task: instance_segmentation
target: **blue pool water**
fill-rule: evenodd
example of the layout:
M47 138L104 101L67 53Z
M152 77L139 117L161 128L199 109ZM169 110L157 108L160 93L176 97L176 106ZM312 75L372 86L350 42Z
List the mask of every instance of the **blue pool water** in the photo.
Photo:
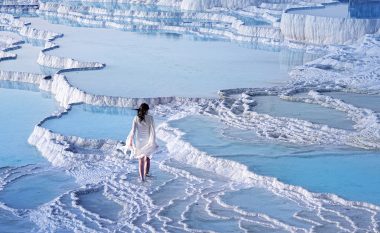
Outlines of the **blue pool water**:
M10 52L17 54L17 59L13 60L9 60L3 61L0 64L0 70L13 71L19 71L33 73L41 73L41 71L40 67L37 63L38 54L42 48L41 47L37 47L30 44L22 44L20 49L14 50Z
M109 200L102 195L102 192L105 191L101 189L98 191L96 191L88 193L83 194L79 196L80 204L92 212L97 213L102 217L106 217L113 220L117 220L118 218L118 213L121 211L122 207L114 202Z
M52 99L48 98L41 93L33 90L33 88L27 85L20 84L12 87L17 88L23 88L27 90L9 89L0 88L0 100L1 104L0 125L0 177L1 181L0 194L0 202L9 207L18 211L27 213L29 209L33 209L52 200L59 195L76 186L72 177L68 176L62 171L58 169L52 169L47 162L34 147L28 144L27 140L35 125L42 119L57 110L57 106ZM13 214L2 208L0 210L0 232L29 232L37 228L30 220L27 214L23 214L19 216ZM3 82L0 86L8 86Z
M243 210L247 211L258 212L271 213L271 216L275 217L280 220L286 222L290 222L297 226L301 222L294 219L291 213L299 211L302 209L294 203L284 202L282 198L278 196L274 195L268 196L264 189L244 189L237 192L233 192L227 193L223 196L223 200L227 202L226 203L241 207ZM259 229L252 229L253 233Z
M85 138L102 139L125 140L131 128L132 119L136 116L136 111L128 108L104 107L99 107L88 105L74 105L68 114L64 114L61 118L45 121L42 126L65 135L73 135Z
M170 96L213 97L217 96L217 90L242 87L258 87L278 85L288 79L288 73L291 67L302 64L315 58L316 54L309 54L302 50L283 49L267 46L250 46L218 40L209 40L187 35L174 36L163 33L138 33L99 28L71 27L69 25L53 24L39 18L28 18L36 27L48 29L57 32L62 32L65 36L56 41L61 48L47 52L53 55L69 57L85 61L95 61L107 64L103 70L65 73L70 83L83 90L90 93L114 96L139 97L151 97Z
M344 113L336 110L326 108L319 105L314 104L310 104L299 102L292 102L284 100L276 96L256 96L254 99L258 102L254 109L255 111L277 117L284 117L295 118L309 121L314 123L323 124L336 128L348 129L352 129L353 123Z
M51 114L56 110L56 106L53 100L49 98L44 98L40 92L34 92L21 90L0 88L0 100L1 104L0 125L1 130L0 133L0 166L17 166L32 163L40 163L45 161L40 155L35 148L27 143L27 140L35 125L45 117Z
M20 209L34 209L41 205L46 203L50 201L59 195L75 187L73 179L69 176L66 176L63 171L52 170L52 171L41 172L37 174L34 174L23 177L20 178L8 185L1 191L0 196L0 200L5 203L9 206L13 208Z
M297 14L312 15L316 16L329 17L345 18L349 17L348 4L330 4L332 5L327 5L323 7L315 8L308 8L294 9L287 11L289 12Z
M189 117L170 123L175 127L185 132L184 139L199 149L208 153L213 156L227 159L237 161L246 165L252 171L259 174L276 177L283 182L304 187L309 190L316 192L321 192L334 193L347 199L351 200L364 201L380 205L380 163L378 159L379 152L375 151L359 150L351 148L344 148L310 146L299 146L283 144L275 144L256 137L243 131L231 128L224 129L218 122L210 119L199 117Z
M358 94L354 93L336 92L330 92L326 94L332 97L340 99L349 104L362 108L366 108L374 111L375 112L380 112L380 104L373 104L376 103L380 103L380 95L374 95Z

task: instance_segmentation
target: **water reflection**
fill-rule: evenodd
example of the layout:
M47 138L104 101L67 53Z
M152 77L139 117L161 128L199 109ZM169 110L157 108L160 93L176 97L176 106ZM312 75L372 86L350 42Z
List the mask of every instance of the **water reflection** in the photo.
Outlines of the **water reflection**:
M37 92L41 91L39 89L36 85L27 83L18 82L14 82L10 81L0 80L0 88L13 89L21 90L25 90L30 91Z

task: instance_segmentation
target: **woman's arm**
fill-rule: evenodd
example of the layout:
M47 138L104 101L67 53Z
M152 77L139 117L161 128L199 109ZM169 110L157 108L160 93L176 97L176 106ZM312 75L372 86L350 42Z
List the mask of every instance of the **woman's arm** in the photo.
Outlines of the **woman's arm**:
M132 125L132 127L128 137L129 137L129 145L132 146L134 136L136 131L136 126L137 128L136 123L136 116L133 120Z
M155 124L154 121L153 116L151 116L151 131L150 129L151 133L151 139L155 146L157 147L156 140Z

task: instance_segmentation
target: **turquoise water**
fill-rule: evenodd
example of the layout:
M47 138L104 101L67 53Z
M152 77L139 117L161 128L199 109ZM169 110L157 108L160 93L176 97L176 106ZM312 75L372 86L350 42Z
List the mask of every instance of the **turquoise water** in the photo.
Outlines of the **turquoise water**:
M332 97L340 99L349 104L351 104L357 107L370 109L376 112L380 112L380 104L373 104L376 103L380 103L380 95L374 95L358 94L354 93L336 92L330 92L325 94L328 95Z
M40 92L33 92L21 90L0 88L0 101L1 105L0 124L1 131L0 132L0 166L18 166L33 163L40 163L45 161L34 147L27 143L27 139L33 130L35 125L45 117L51 114L56 110L56 106L53 100L49 98L44 98Z
M235 161L247 165L250 170L259 174L276 177L282 182L304 187L309 190L315 192L335 193L349 200L364 201L380 205L380 162L378 158L380 152L347 148L336 148L333 146L301 146L282 144L277 144L260 139L249 133L239 130L231 128L224 128L216 121L202 117L188 117L171 123L171 125L186 133L183 138L197 148L210 154L210 155Z
M314 123L323 124L327 125L331 127L351 130L354 123L349 119L345 113L332 109L326 108L316 104L311 104L299 102L292 102L284 100L276 96L257 96L253 98L257 101L257 106L255 106L254 111L261 113L268 114L272 116L279 117L284 117L295 118L309 121Z
M30 44L22 44L20 49L14 50L10 52L16 54L17 54L17 59L13 60L7 60L0 62L0 70L13 71L19 71L33 73L41 73L41 71L40 67L37 63L37 61L38 55L42 48L40 47L33 46Z
M89 105L74 105L68 114L64 114L61 118L45 121L42 126L65 135L73 135L85 138L100 139L104 139L125 140L131 128L132 119L136 116L136 111L128 108L104 107L97 107Z
M28 221L23 220L16 217L11 213L7 211L1 210L0 211L0 230L3 232L30 232L34 230L38 229L36 225Z
M330 5L326 5L325 7L315 8L308 8L294 9L287 11L289 12L297 14L311 15L315 16L330 17L343 18L347 18L349 17L349 13L348 8L349 10L348 4L332 4Z
M25 84L24 88L30 90L6 89L0 87L0 101L1 105L0 124L0 179L2 182L2 188L0 188L0 202L11 208L15 209L21 213L38 208L41 205L46 203L75 186L73 179L60 170L51 168L47 162L34 147L28 144L27 140L34 127L40 120L57 110L57 106L53 100L38 92L34 91L30 91L32 88ZM31 222L27 214L15 215L0 207L0 232L30 232L37 227Z
M114 202L106 198L102 193L104 190L100 189L100 190L79 195L79 203L85 208L90 211L98 214L102 217L106 217L112 220L117 220L118 218L118 214L122 209L122 207Z
M222 89L244 87L258 87L278 85L288 79L288 72L291 67L302 64L315 58L315 55L306 53L302 50L295 50L265 46L233 43L226 41L205 39L193 36L173 33L140 33L99 28L72 27L68 25L54 24L39 18L26 18L35 26L57 32L62 32L65 36L55 41L61 48L47 52L53 55L69 57L85 61L94 61L105 63L106 67L102 70L73 72L65 73L70 83L86 92L104 95L134 97L153 97L170 96L213 97L217 96L217 91Z
M32 174L18 179L14 181L8 185L1 191L0 196L0 200L9 206L13 208L20 209L34 209L41 205L46 203L52 200L56 197L65 192L71 189L75 186L73 180L70 176L66 176L63 171L51 170L53 171L40 172L37 174Z
M110 139L124 141L130 132L133 119L136 115L137 111L129 108L109 107L100 107L84 104L77 105L73 105L69 112L67 114L63 114L60 118L51 119L43 123L42 126L51 130L67 136L73 136L71 135L92 139ZM157 126L163 119L158 117L154 119Z
M233 205L238 206L246 211L266 213L270 213L270 216L285 222L289 222L295 225L302 225L302 221L297 221L292 214L293 213L302 210L296 203L292 203L286 202L279 196L275 195L268 196L267 192L263 189L244 189L237 192L231 192L227 193L223 196L223 200L227 203ZM258 230L253 230L254 233Z

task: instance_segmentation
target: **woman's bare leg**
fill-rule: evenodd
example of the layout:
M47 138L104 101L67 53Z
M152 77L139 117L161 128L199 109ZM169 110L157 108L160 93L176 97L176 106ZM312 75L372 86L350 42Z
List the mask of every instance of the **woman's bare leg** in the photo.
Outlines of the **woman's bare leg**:
M145 170L144 176L147 176L145 175L149 172L147 172L148 166L148 157L146 156L144 156L144 172Z
M139 174L142 181L144 181L145 177L145 170L144 172L145 164L145 155L144 157L139 159Z
M150 168L150 158L148 157L146 157L146 167L145 172L146 170L146 175L149 174Z

